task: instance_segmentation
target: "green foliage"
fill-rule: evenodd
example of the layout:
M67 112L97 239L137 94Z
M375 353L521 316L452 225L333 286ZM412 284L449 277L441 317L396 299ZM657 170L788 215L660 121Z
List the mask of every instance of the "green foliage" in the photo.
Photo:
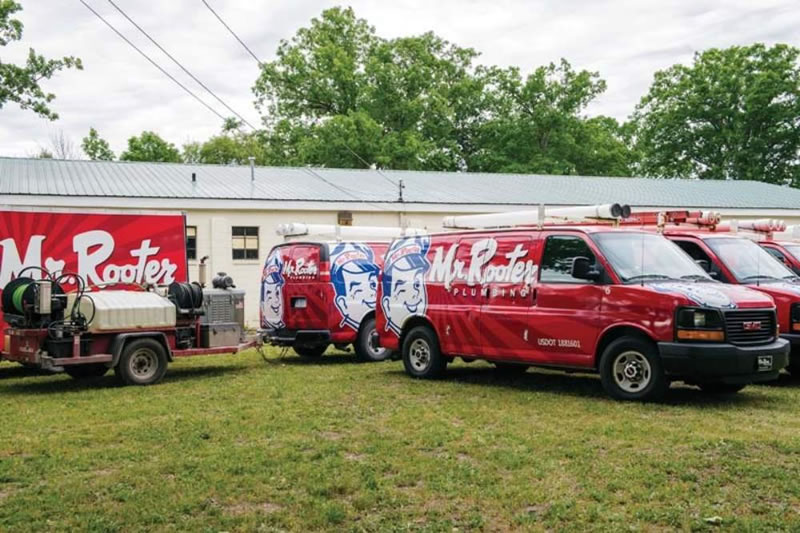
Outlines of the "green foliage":
M53 120L58 119L58 114L51 109L49 104L54 100L55 95L44 91L40 85L40 80L49 79L58 71L71 68L82 70L81 59L69 56L54 60L50 60L30 49L26 62L24 66L17 65L0 61L0 110L9 102L15 103L23 109L30 109L41 117ZM13 14L21 10L21 6L13 0L0 0L0 46L5 46L22 38L23 26L19 20L11 18Z
M645 174L660 177L695 177L703 179L736 179L766 181L771 183L800 185L800 67L798 63L799 49L785 45L776 45L768 48L761 43L748 46L736 46L725 49L712 49L696 54L692 66L676 65L657 73L648 94L643 97L635 112L637 149L642 153L641 169Z
M274 164L311 164L336 167L363 167L371 164L398 169L467 170L628 175L626 149L617 129L606 120L591 122L579 115L589 102L606 88L596 73L575 72L567 62L539 68L524 81L517 69L486 68L475 64L477 51L457 46L430 33L387 40L378 36L365 20L356 17L352 9L332 8L325 11L288 41L281 41L275 61L265 64L254 88L257 106L264 114L268 160Z
M98 133L94 128L90 128L89 133L86 137L83 138L81 146L85 154L91 160L99 160L108 161L113 160L115 156L108 143L105 139L101 138Z
M173 144L166 141L152 131L143 131L139 137L134 136L128 139L128 145L127 150L120 155L120 160L127 161L171 162L181 162L181 157L180 152Z
M187 163L220 164L226 165L235 164L240 165L249 163L249 158L254 156L254 162L259 165L265 165L270 163L262 133L257 132L253 133L245 133L241 131L241 123L233 119L228 119L223 124L222 133L212 137L204 142L190 142L184 145L183 149L182 160Z

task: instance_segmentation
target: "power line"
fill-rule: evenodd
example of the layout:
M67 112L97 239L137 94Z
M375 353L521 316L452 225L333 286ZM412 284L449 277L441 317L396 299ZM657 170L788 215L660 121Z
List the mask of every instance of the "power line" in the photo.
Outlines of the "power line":
M206 0L201 0L204 4L214 15L219 21L233 36L245 49L256 61L260 67L264 65L262 62L244 42L238 36L225 22L221 17L209 4Z
M219 113L207 103L200 98L184 85L165 70L128 39L88 4L87 4L85 0L78 0L96 16L122 39L140 54L149 62L196 100L225 122L226 118Z
M167 51L116 4L111 0L107 1L118 11L134 26L144 35L160 50L188 75L226 108L243 122L248 125L251 129L255 130L257 129L243 117L233 109L187 69Z
M380 210L386 211L390 211L392 210L364 199L351 192L347 189L336 184L326 179L310 167L302 167L302 169L312 176L317 178L328 185L361 203L364 203L372 206Z

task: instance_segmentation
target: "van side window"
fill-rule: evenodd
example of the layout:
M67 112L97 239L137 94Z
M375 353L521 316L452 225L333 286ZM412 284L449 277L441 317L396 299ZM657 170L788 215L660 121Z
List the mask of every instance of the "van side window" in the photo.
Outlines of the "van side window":
M725 278L720 269L711 259L709 255L695 242L680 240L672 241L677 245L688 255L695 261L705 261L704 268L707 268L707 272L715 279L729 283L729 281Z
M576 279L571 276L573 260L577 257L588 257L591 263L596 263L595 255L583 239L577 236L557 235L547 237L542 260L540 281L555 283L586 283L585 280Z
M776 249L769 247L763 247L766 251L772 255L777 259L784 264L789 264L787 259L784 254L780 251Z

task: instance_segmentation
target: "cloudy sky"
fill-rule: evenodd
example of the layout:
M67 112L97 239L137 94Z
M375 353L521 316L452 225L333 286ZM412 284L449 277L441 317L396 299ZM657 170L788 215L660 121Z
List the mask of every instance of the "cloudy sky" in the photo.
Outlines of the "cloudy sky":
M350 5L385 38L432 31L455 43L479 50L483 64L519 65L524 72L564 56L577 68L599 71L608 84L607 92L590 107L589 114L607 114L624 120L647 89L655 71L679 62L689 62L696 50L756 42L800 44L800 8L795 0L535 0L417 0L330 2L319 0L207 0L263 62L273 59L277 44L326 8L335 5ZM60 133L77 143L94 126L118 154L125 146L127 138L144 130L154 130L178 146L190 140L202 140L219 131L221 120L174 84L109 29L78 0L16 0L23 5L24 41L0 49L3 61L21 61L30 46L49 57L72 55L82 58L85 70L61 72L44 86L58 96L53 104L61 119L52 123L10 104L0 110L0 156L28 156L49 145L53 136ZM238 44L200 0L173 0L167 1L115 0L116 4L228 104L255 125L259 120L250 90L258 73L258 63ZM105 0L86 0L90 5L156 61L226 117L231 114L176 67Z

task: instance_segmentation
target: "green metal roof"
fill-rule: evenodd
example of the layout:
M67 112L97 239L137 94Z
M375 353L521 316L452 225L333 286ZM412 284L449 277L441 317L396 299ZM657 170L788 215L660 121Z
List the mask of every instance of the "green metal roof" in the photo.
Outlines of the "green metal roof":
M718 208L800 209L800 190L752 181L725 181L567 176L347 169L256 167L252 181L250 166L238 166L124 162L72 161L0 157L0 195L47 195L85 197L108 197L349 202L394 202L398 201L399 181L404 183L403 198L408 203L452 204L581 205L617 202L645 206Z

